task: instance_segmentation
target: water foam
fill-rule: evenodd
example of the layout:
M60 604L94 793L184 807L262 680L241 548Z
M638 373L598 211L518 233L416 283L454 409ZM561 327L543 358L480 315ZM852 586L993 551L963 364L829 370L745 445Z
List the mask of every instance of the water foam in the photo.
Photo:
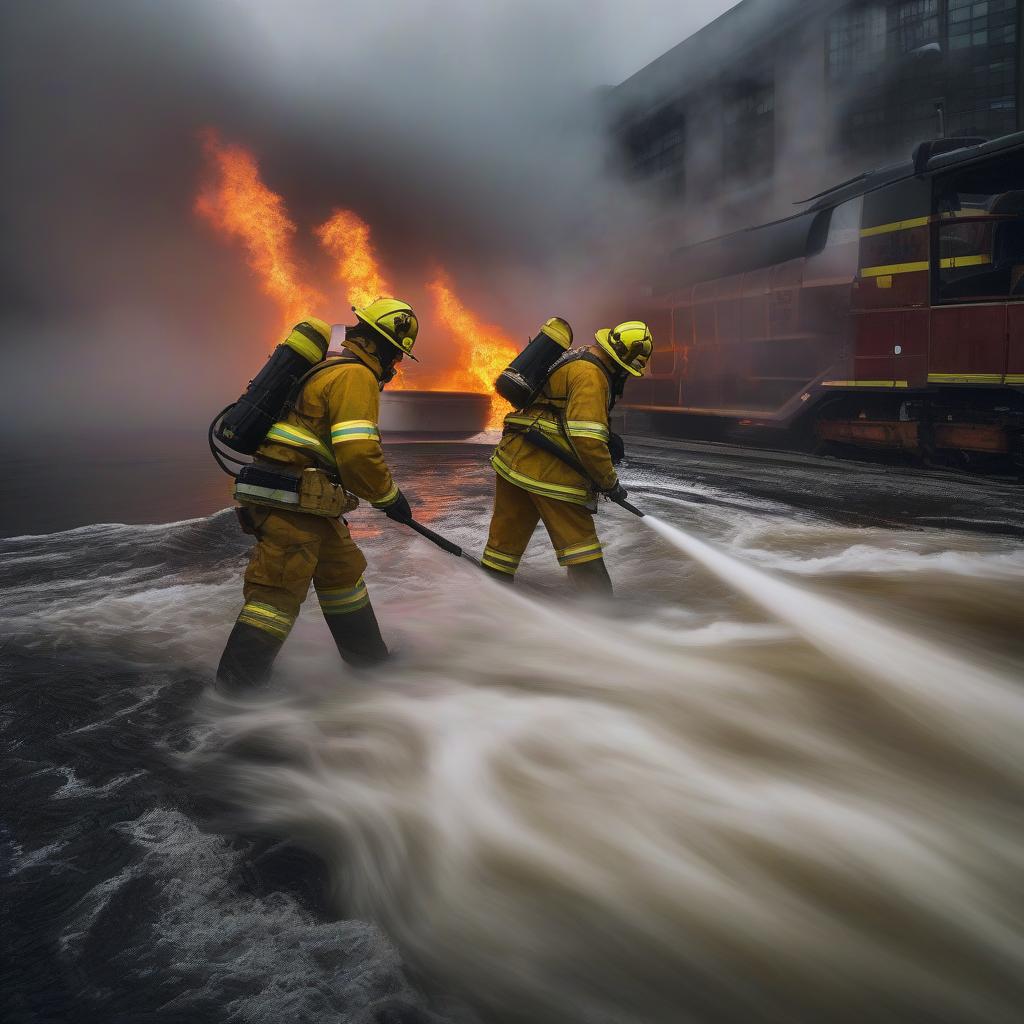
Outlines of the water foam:
M877 672L868 677L844 645L806 644L805 613L833 613L813 595L797 608L792 583L770 595L790 602L789 630L735 628L751 643L680 643L670 617L626 619L608 610L534 599L460 571L401 605L410 649L399 663L347 685L322 681L264 704L211 708L214 732L197 759L241 809L246 824L298 839L329 865L337 909L378 921L411 963L473 1001L487 1019L515 1021L862 1021L867 1017L951 1016L964 1021L1011 1021L1020 995L1024 959L1009 892L1023 864L1020 823L1009 810L1023 779L1013 757L1022 711L1000 679L982 674L970 683L976 704L966 717L948 674L908 681L870 659ZM270 751L269 759L249 760L237 752L246 744Z
M759 514L701 501L677 506L686 524L748 559L773 550L781 569L822 558L810 574L832 580L829 597L724 556L761 600L736 599L740 576L720 576L616 511L600 522L620 601L587 609L567 601L547 541L535 539L523 571L548 598L502 589L392 524L366 544L371 593L396 661L378 673L356 678L341 668L314 602L309 601L280 660L278 693L262 705L210 703L195 759L239 806L245 824L301 840L329 865L337 913L378 921L410 964L475 1001L492 1021L605 1022L899 1020L1016 1021L1024 994L1019 889L1024 845L1019 814L1019 702L1007 674L844 607L834 595L861 585L838 555L865 536L881 549L887 539L807 520L807 529ZM366 957L355 954L341 979L337 950L360 936L373 980L379 942L386 962L398 964L377 930L312 920L285 897L251 898L233 885L238 853L176 812L161 808L122 826L140 855L80 905L66 937L72 958L118 926L120 909L154 892L159 962L188 972L183 986L241 1019L336 1018L350 1011ZM0 550L62 555L66 565L46 580L35 576L56 560L10 566L8 632L102 654L117 671L145 660L147 675L184 667L210 674L237 608L246 542L224 516L171 528L116 528ZM486 529L486 498L479 496L433 524L472 548ZM106 709L104 740L131 732L148 683L138 680ZM931 573L907 574L906 587L929 590L956 570L936 565ZM978 577L1009 602L1006 574L980 563ZM271 751L270 760L245 757L244 740ZM142 985L155 962L131 955ZM870 630L828 640L868 619ZM98 693L110 685L103 674L87 681ZM63 686L80 694L82 682L71 673ZM866 638L883 649L857 653Z
M262 895L240 891L234 879L241 857L222 837L203 832L178 810L158 808L114 827L141 850L138 859L92 889L76 909L59 942L64 957L74 958L118 913L112 908L144 880L147 906L155 915L152 955L175 965L174 998L160 1006L161 1016L177 1011L184 1020L202 1018L216 1005L219 1019L274 1022L285 1020L360 1020L401 1019L438 1020L420 1007L422 1000L409 986L395 951L375 927L358 921L316 921L294 900L281 892ZM144 956L137 965L133 949L120 954L122 970L139 985L145 985L151 969ZM225 912L225 899L231 897L230 912Z
M933 720L937 726L948 728L955 718L960 733L971 736L974 747L984 758L999 757L1013 773L1020 769L1024 760L1011 737L1024 729L1024 708L1020 688L1013 680L966 661L936 645L857 612L823 596L766 573L651 515L643 520L650 528L793 628L824 653L887 684L877 693L913 714Z

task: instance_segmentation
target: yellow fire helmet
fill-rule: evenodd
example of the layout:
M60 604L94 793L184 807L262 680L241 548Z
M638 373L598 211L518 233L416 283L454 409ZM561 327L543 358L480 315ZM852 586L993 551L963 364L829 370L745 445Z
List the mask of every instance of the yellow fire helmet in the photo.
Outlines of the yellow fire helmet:
M386 297L382 297L361 308L351 307L359 320L375 330L411 359L417 361L412 351L418 331L418 320L411 306L399 299Z
M633 376L640 377L644 374L653 349L653 337L646 323L638 321L626 321L611 329L601 329L596 332L595 337L598 344L615 362Z

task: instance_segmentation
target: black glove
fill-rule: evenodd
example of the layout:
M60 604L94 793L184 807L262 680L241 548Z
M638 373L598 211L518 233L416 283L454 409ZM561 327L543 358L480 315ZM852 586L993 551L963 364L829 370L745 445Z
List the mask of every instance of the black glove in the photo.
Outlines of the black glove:
M628 492L618 480L613 486L605 492L605 497L614 502L624 501L628 496Z
M387 517L397 522L404 523L411 522L413 518L411 509L408 501L400 489L398 494L392 503L382 509Z
M625 456L625 446L622 437L615 432L611 432L609 436L608 447L611 460L614 466L619 465Z

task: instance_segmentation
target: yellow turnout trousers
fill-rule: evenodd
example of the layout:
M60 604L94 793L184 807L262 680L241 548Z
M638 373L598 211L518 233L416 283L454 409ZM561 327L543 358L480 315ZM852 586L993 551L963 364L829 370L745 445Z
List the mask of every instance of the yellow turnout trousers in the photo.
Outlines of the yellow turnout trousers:
M244 576L244 606L237 621L258 628L282 642L293 626L312 580L323 612L330 624L332 617L349 614L367 606L369 598L363 577L367 562L342 520L246 505L259 536Z
M494 506L487 544L481 562L487 568L513 576L539 521L543 521L560 565L570 567L602 559L603 553L597 534L592 513L580 505L545 497L516 486L500 476L496 476Z

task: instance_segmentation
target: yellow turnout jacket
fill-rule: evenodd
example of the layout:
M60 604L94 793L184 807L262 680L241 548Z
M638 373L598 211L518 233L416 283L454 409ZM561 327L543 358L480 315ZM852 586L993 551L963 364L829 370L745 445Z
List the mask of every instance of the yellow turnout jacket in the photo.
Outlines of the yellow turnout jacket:
M587 506L593 503L596 489L604 492L614 486L618 479L608 449L611 395L608 376L601 368L586 360L577 358L566 362L553 372L537 399L528 409L505 416L502 439L490 462L499 475L514 485L541 496ZM587 471L590 482L553 455L540 449L524 438L523 431L532 424L577 458ZM606 367L610 364L598 346L590 346L586 351L598 357Z
M396 499L398 491L383 455L378 425L379 417L381 367L375 357L353 343L345 343L349 358L356 357L353 361L338 362L317 371L302 388L292 408L282 420L274 424L257 451L257 457L300 468L315 466L337 473L346 490L378 507L388 506Z

